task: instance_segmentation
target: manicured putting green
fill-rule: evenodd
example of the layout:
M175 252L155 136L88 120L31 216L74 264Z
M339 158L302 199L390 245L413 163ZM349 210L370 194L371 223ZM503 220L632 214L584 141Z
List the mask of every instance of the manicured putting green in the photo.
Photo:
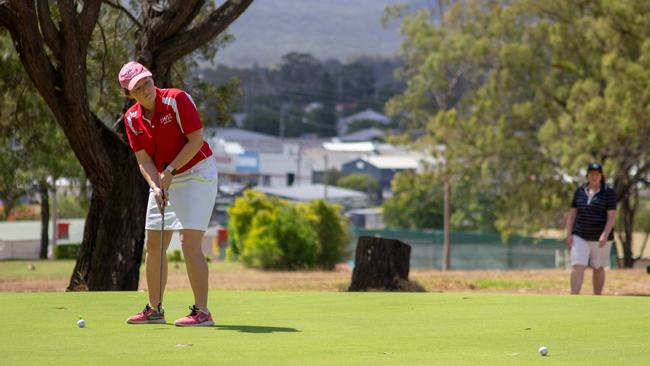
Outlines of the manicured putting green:
M0 365L359 365L649 365L648 340L650 297L624 297L403 293L242 292L211 291L211 306L217 326L208 328L178 328L170 324L174 319L185 315L192 300L190 291L176 291L166 294L167 325L127 325L124 320L145 305L146 294L137 292L105 293L0 293L0 312L3 324L0 330ZM537 351L541 345L549 348L548 357L540 356ZM88 325L82 329L75 324L82 316Z

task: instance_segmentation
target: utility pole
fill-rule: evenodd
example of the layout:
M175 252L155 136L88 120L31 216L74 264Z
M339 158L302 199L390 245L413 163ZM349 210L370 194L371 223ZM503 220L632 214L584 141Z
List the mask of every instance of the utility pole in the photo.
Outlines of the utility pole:
M283 101L281 105L280 118L280 129L279 134L281 138L284 138L285 132L285 107L286 105Z
M301 168L301 147L300 142L298 142L297 155L297 162L296 173L295 184L296 186L299 185L300 180Z
M449 178L447 177L444 184L444 219L443 250L443 260L442 267L443 271L447 271L451 269L450 267L451 237L450 225L451 203L451 189L450 185Z
M323 173L324 193L324 201L326 201L327 203L328 197L328 191L327 193L328 185L327 179L328 171L328 157L325 153L324 157L324 168Z

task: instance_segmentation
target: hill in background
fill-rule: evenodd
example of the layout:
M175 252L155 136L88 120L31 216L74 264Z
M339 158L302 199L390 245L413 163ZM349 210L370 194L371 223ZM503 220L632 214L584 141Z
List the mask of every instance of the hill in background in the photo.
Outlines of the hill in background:
M261 66L268 66L280 60L283 54L293 51L309 53L322 60L330 58L334 58L345 61L363 55L391 57L397 53L401 42L396 23L386 29L382 28L380 22L385 5L410 1L385 0L261 0L254 2L246 12L228 29L235 37L235 42L220 50L215 60L215 64L224 64L229 66L248 67L256 63Z

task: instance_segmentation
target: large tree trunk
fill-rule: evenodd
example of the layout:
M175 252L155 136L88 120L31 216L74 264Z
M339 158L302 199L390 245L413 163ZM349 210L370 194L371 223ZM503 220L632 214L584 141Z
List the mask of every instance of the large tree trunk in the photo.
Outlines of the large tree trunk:
M635 262L632 251L634 218L636 210L636 205L632 203L630 195L626 195L623 200L620 201L620 208L621 222L623 225L623 230L620 234L621 241L623 249L623 266L626 268L632 268Z
M0 25L9 30L22 64L62 129L93 188L90 206L79 256L68 287L69 290L137 290L144 238L144 223L148 188L139 171L134 156L125 140L123 123L118 134L110 130L96 118L90 110L86 85L86 60L89 42L99 15L102 0L87 0L80 2L69 0L60 0L55 3L47 0L0 0ZM247 9L253 0L227 0L197 24L192 24L206 0L186 0L163 2L142 1L141 23L117 2L104 2L127 13L139 29L138 45L136 49L137 58L150 68L159 85L168 86L171 65L220 34ZM55 12L49 9L56 6Z
M39 259L47 259L47 255L49 243L49 225L50 215L49 208L50 210L49 199L49 192L48 185L46 181L40 181L39 184L39 192L41 197L40 201L41 215L41 241L39 255Z
M107 131L103 136L102 142L108 147L112 146L113 150L108 163L111 167L112 174L111 189L106 198L93 191L88 215L86 219L82 246L67 290L137 290L139 281L139 269L142 257L144 238L144 224L148 193L148 187L141 175L134 157L129 147Z
M635 180L628 173L631 168L627 163L617 168L614 185L616 192L618 203L618 220L623 226L623 231L618 227L617 233L622 245L623 253L623 268L632 268L634 264L635 260L632 253L634 224L634 220L638 205L638 191L635 184Z

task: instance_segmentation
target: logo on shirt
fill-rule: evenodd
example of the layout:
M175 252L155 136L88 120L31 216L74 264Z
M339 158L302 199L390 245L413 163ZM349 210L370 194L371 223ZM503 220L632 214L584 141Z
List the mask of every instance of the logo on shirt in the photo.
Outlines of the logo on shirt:
M173 119L171 114L167 114L160 118L160 123L164 125L165 124L167 124L173 121L171 120Z

